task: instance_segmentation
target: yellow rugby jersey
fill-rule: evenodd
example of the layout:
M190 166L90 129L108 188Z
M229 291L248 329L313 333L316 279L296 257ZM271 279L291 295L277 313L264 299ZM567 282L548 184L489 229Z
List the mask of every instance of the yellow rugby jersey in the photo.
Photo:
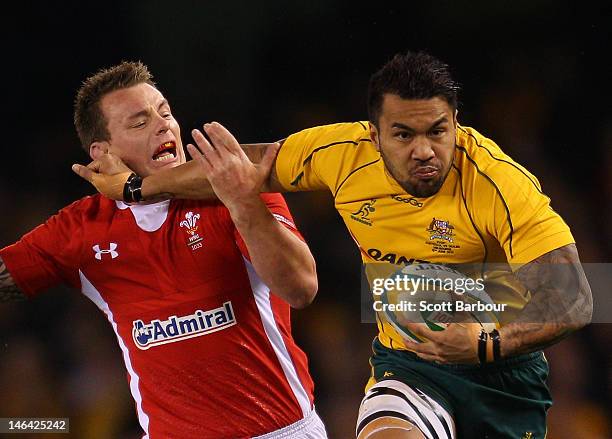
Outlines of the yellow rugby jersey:
M439 192L427 199L410 196L389 173L369 137L368 122L334 124L307 129L289 136L281 147L276 162L277 178L286 191L331 190L337 210L358 246L364 263L385 262L401 265L420 262L464 264L490 262L509 263L514 269L552 250L574 242L568 226L550 206L550 199L542 192L539 182L534 176L504 153L494 142L468 127L458 126L455 152L451 169ZM507 268L500 273L489 273L486 291L498 303L507 303L511 310L519 311L530 297ZM389 324L378 319L380 341L389 348L404 349L402 339Z

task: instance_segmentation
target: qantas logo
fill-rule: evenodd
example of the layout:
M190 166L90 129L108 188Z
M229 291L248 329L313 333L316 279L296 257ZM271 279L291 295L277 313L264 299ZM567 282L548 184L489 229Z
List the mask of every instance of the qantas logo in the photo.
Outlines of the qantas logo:
M171 316L165 320L153 320L149 323L145 323L141 320L137 320L133 321L133 329L132 333L134 342L139 349L146 350L154 346L181 341L185 339L202 336L231 327L237 323L234 314L231 302L229 301L224 303L221 307L205 311L199 310L192 314L183 316Z
M402 265L409 265L414 264L429 263L429 261L413 258L409 258L403 255L389 252L390 253L386 253L379 249L375 248L371 248L367 250L367 254L376 261L381 262L386 262L391 264Z
M116 251L118 247L118 243L114 243L110 242L110 248L108 249L101 249L99 244L94 245L92 248L95 253L94 257L98 260L102 260L103 255L109 254L111 259L116 259L119 255L120 254Z

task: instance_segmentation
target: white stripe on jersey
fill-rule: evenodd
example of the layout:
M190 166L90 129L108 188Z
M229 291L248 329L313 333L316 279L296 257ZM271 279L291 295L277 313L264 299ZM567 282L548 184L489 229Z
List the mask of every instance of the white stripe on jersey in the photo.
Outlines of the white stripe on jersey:
M251 263L245 257L244 259L252 290L254 294L256 303L263 325L266 334L283 370L286 378L300 406L304 417L306 417L311 411L311 406L309 397L300 380L280 332L276 324L270 300L270 290L259 277Z
M139 390L139 377L133 369L129 355L129 352L123 340L118 333L117 326L113 319L113 314L108 305L104 300L99 292L79 269L79 274L81 281L81 286L83 294L91 300L98 308L104 312L112 326L118 340L119 345L122 351L125 364L130 376L130 391L136 403L138 420L145 434L141 439L149 439L149 434L148 428L149 424L149 416L143 411L142 404L142 397Z

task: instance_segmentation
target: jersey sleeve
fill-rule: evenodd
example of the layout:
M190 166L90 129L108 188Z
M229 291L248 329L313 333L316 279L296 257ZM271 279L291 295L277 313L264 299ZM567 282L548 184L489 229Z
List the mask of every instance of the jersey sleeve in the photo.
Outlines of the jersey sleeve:
M550 205L550 199L541 191L540 186L535 177L518 168L505 169L505 178L496 179L497 187L493 205L492 232L504 250L508 261L515 270L521 266L553 250L575 242L568 226L560 216Z
M76 287L80 285L78 274L78 260L80 252L81 220L73 205L64 209L41 225L32 230L15 243L0 250L0 254L17 286L29 297L48 288L64 283Z
M296 227L292 216L284 198L280 193L262 193L260 196L275 219L286 228L288 229L301 240L304 241L304 239ZM234 231L236 242L242 253L245 258L250 259L246 245L243 240L237 229L234 228Z
M354 150L363 142L370 142L367 122L356 122L354 123L341 123L316 127L304 130L289 136L283 143L276 160L276 173L281 186L287 191L305 191L329 189L333 194L344 178L355 167Z

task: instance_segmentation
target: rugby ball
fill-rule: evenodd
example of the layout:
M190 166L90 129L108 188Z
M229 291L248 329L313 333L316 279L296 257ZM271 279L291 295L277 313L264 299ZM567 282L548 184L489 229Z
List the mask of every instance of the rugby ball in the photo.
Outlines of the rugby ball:
M375 280L373 291L376 311L383 321L387 322L403 337L416 342L426 341L401 324L403 322L424 323L433 331L444 331L451 323L479 323L488 333L499 326L499 304L495 304L484 288L484 280L471 278L445 265L430 263L406 265L383 280Z

